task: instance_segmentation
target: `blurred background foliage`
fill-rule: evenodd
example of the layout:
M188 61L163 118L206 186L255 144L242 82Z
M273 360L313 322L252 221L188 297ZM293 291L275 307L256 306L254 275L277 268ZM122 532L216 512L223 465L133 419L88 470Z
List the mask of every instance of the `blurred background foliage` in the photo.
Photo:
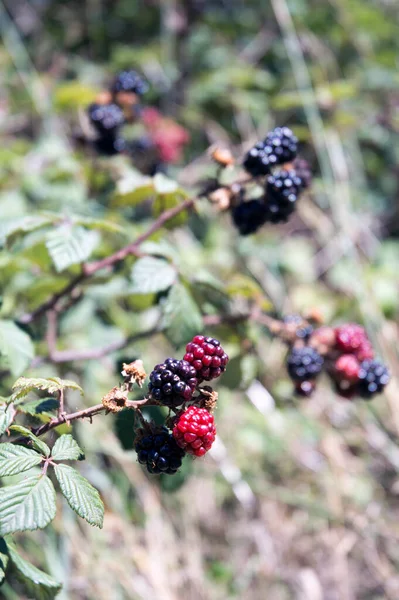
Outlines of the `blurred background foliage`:
M130 413L74 425L87 459L81 470L102 493L106 506L104 531L91 531L64 506L50 529L17 538L27 557L65 583L59 599L192 599L355 600L398 598L399 390L398 386L399 128L398 14L396 0L229 0L154 1L96 0L62 2L46 0L6 0L0 8L0 125L3 142L0 149L0 372L0 394L7 395L17 375L63 376L80 381L86 398L67 398L71 409L93 404L118 381L122 361L142 357L147 369L174 352L179 356L188 337L202 328L202 316L244 312L254 299L276 315L319 308L329 324L353 320L363 323L396 379L372 405L338 399L325 381L310 400L297 400L284 371L285 348L258 325L243 323L206 328L220 339L233 360L219 385L218 443L206 460L189 462L175 478L148 478L135 461ZM82 292L60 316L57 353L115 346L117 350L92 360L48 360L45 318L23 326L17 320L67 284L85 260L105 257L138 236L164 208L174 205L216 171L205 152L214 142L232 148L237 158L276 124L292 126L314 171L314 185L287 226L268 226L254 236L239 239L228 217L200 200L195 214L177 219L143 246L142 251L162 259L163 276L146 289L130 257L112 273L100 272L82 287ZM187 129L191 138L180 161L151 178L141 176L134 161L125 156L99 158L84 137L84 109L122 68L137 68L151 83L145 101ZM5 599L33 598L15 579L1 586ZM140 125L132 125L131 137L142 135Z

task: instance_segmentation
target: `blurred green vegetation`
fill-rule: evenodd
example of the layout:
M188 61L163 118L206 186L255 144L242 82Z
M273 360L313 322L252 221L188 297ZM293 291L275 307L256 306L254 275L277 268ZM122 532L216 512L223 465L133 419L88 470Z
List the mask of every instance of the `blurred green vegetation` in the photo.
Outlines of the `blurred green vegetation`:
M120 380L120 361L142 357L147 370L170 354L181 355L185 342L202 327L203 315L245 311L254 298L276 315L319 308L329 324L354 320L363 323L395 377L386 394L369 405L337 399L324 380L312 400L297 400L284 371L284 346L252 323L209 327L231 356L230 369L219 383L220 405L216 415L219 442L212 457L191 462L174 479L146 477L132 451L133 424L125 412L73 426L86 457L81 470L101 492L106 505L104 531L88 530L64 505L51 528L16 538L25 556L64 583L59 599L238 599L375 600L399 597L398 510L398 378L399 137L398 12L395 0L247 0L135 1L129 0L47 1L7 0L0 9L1 63L0 124L3 142L0 152L0 395L7 396L17 375L69 377L80 382L86 398L67 397L71 410L94 404ZM144 252L162 259L177 272L173 288L163 280L145 294L138 293L132 256L111 273L101 272L82 286L82 293L60 315L57 349L81 351L120 342L120 350L97 359L54 363L47 359L46 318L22 327L18 318L37 307L79 273L81 262L108 256L144 232L159 212L180 202L185 193L195 194L202 180L217 171L205 152L214 142L230 147L238 158L274 125L292 126L314 171L314 185L287 226L268 226L252 237L239 239L227 216L200 200L195 214L179 218L141 247ZM182 162L153 178L143 177L129 157L100 158L81 137L84 108L121 68L137 68L151 83L145 101L183 125L191 134ZM7 600L34 598L13 577L0 589ZM158 326L163 332L130 343L131 336Z

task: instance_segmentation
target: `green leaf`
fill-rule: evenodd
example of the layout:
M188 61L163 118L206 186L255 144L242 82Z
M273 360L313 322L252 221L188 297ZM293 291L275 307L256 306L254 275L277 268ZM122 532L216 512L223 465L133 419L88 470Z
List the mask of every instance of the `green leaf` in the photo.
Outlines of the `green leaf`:
M168 194L178 191L179 187L178 183L161 173L158 173L153 177L154 187L157 194Z
M0 435L2 435L9 427L13 421L15 415L15 411L12 404L9 405L3 404L0 407Z
M32 416L38 416L36 417L45 416L50 418L53 416L51 413L59 408L59 401L54 398L40 398L28 402L18 407L19 411Z
M130 293L145 294L156 293L165 290L175 283L176 279L176 270L165 260L149 256L139 259L133 266L131 275L132 281L132 285L129 289Z
M100 237L97 231L89 231L81 227L74 227L68 224L57 228L46 235L46 246L57 271L60 272L75 264L79 264L88 259L100 241Z
M123 226L109 220L96 219L87 217L75 217L74 221L76 225L81 225L89 229L97 229L105 231L111 233L127 233Z
M21 531L40 529L45 527L54 519L56 512L56 500L55 491L52 483L48 477L41 474L24 479L16 484L5 487L0 490L0 535Z
M171 342L176 346L183 345L202 330L202 318L198 307L184 285L178 283L170 291L163 306L164 315L163 316L163 327L167 330L166 333Z
M55 443L53 447L51 457L55 460L82 460L84 457L84 453L70 434L65 434L58 438Z
M24 436L29 438L32 442L32 446L40 453L47 457L50 455L50 447L46 444L36 436L28 429L22 426L18 425L11 425L10 430L17 432Z
M28 368L34 356L34 347L29 336L11 320L0 320L0 363L9 368L11 372L14 376L18 376Z
M17 576L25 586L30 596L38 600L52 600L58 593L61 588L61 584L45 573L21 557L17 552L14 543L7 539L7 548L10 559L17 572Z
M97 490L77 471L71 467L66 465L57 465L54 470L60 486L62 493L68 502L70 506L79 516L83 518L92 525L102 528L103 524L104 510L104 506Z
M179 189L179 190L169 193L157 194L152 207L152 213L155 218L159 217L164 211L171 209L182 203L186 196L183 191ZM184 210L171 219L166 222L164 226L169 229L183 225L188 220L188 214L187 210Z
M24 217L13 218L3 223L0 229L0 246L6 242L8 246L13 243L18 236L35 231L52 223L54 219L42 216L22 216Z
M112 206L132 206L142 202L153 195L154 191L154 185L152 180L150 177L142 175L141 173L133 171L128 173L127 175L118 181L116 193L112 201Z
M5 541L4 538L0 538L0 587L3 582L6 574L6 570L9 562L8 549Z
M2 443L0 446L0 477L15 475L28 470L42 462L42 456L30 449L10 443Z
M35 390L46 391L53 394L65 389L70 389L78 391L83 395L83 390L76 382L69 380L63 380L57 377L47 378L48 379L40 378L30 378L20 377L13 386L13 400L16 401L26 397L31 392Z

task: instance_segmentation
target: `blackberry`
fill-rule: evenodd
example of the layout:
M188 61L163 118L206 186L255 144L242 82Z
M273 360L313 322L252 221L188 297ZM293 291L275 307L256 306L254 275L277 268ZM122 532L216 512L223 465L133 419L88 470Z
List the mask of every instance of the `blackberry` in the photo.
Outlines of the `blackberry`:
M323 367L324 361L323 357L313 348L309 346L304 346L306 347L293 348L287 357L287 366L288 372L292 380L297 381L306 381L314 379L321 371Z
M90 120L97 132L101 135L106 135L116 131L120 127L124 124L125 120L123 111L115 104L102 105L98 104L91 104L87 110Z
M184 358L195 370L199 381L205 380L209 381L218 377L224 372L229 359L228 355L224 351L218 340L210 337L205 337L201 335L197 335L193 339L186 347L186 353Z
M122 92L133 93L138 95L142 95L147 92L149 87L147 82L136 71L132 70L127 71L125 70L117 74L113 82L111 87L111 91L115 94Z
M313 326L309 323L300 315L296 314L284 316L284 323L288 329L295 331L295 335L300 339L308 339L312 335L313 331Z
M370 398L374 395L382 392L384 388L390 380L390 375L386 366L379 360L374 359L372 360L366 360L361 363L358 375L359 382L358 384L358 388L360 395L366 398Z
M295 170L282 170L267 177L266 190L266 204L267 220L273 223L285 222L295 209L295 205L302 188L302 180L297 174Z
M167 406L177 407L185 401L190 400L195 389L198 383L194 367L184 360L179 360L171 358L167 358L164 363L156 365L150 376L149 391L152 398Z
M261 226L265 224L267 214L265 205L262 201L253 199L246 202L242 202L232 209L232 218L235 225L241 235L248 235L256 232Z
M243 162L243 166L251 175L256 176L265 175L270 173L272 167L284 164L291 161L296 157L297 149L297 139L289 128L285 127L276 127L273 131L269 132L263 142L259 142L252 148L248 152Z
M169 474L174 474L180 467L182 463L182 459L185 453L183 449L179 447L171 433L167 430L166 426L161 429L149 434L142 436L135 445L135 450L137 453L139 463L145 465L149 473L156 474L164 473Z
M179 446L188 453L198 457L204 456L206 452L210 449L215 440L216 432L213 415L203 408L199 408L195 406L191 406L183 413L179 417L173 429L173 436Z
M364 328L357 324L350 323L339 326L335 328L336 341L336 345L338 349L346 353L356 353L362 346L367 345L368 340L366 332Z

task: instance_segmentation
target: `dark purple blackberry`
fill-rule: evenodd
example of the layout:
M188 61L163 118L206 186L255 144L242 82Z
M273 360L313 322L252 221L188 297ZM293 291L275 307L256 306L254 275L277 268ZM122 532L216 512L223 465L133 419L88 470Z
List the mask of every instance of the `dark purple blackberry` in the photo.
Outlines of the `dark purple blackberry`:
M297 381L310 381L316 377L321 371L324 363L324 359L314 348L307 346L303 347L293 348L287 357L287 370L292 380Z
M374 359L366 360L361 363L358 375L359 380L358 385L359 394L365 398L369 398L376 394L381 393L389 381L390 379L390 374L386 366L381 361Z
M276 127L273 131L269 132L263 142L264 148L264 152L271 166L281 165L292 161L296 158L298 141L291 130L287 127Z
M171 433L164 426L158 431L144 435L135 445L135 449L137 453L139 463L145 465L149 473L156 474L164 473L169 474L174 474L180 467L182 463L182 459L185 453L177 444Z
M295 330L295 335L300 339L306 340L312 335L314 327L309 323L300 315L294 314L285 316L283 320L286 325L291 329L291 328Z
M294 212L297 199L302 189L302 180L297 174L295 170L281 170L274 174L268 176L266 184L266 220L275 223L287 221L290 215Z
M264 151L264 146L263 142L258 142L254 147L249 150L244 159L243 164L246 171L255 177L269 174L272 165L269 160Z
M187 361L168 358L163 364L156 365L150 376L149 391L152 398L167 406L177 407L185 401L190 400L195 389L198 383L195 369Z
M97 104L92 104L88 107L87 111L91 122L100 135L106 135L115 131L124 124L125 120L123 112L116 104L101 105Z
M147 92L149 87L147 82L137 72L133 70L127 71L121 71L115 78L111 87L111 91L115 94L122 92L133 93L138 95L142 95Z
M250 200L246 202L242 202L232 209L232 218L235 225L238 229L241 235L248 235L256 232L266 221L266 208L264 203L259 200Z
M120 153L126 151L126 142L123 138L114 136L110 134L101 136L96 140L94 142L94 146L98 153L103 155L112 156Z

